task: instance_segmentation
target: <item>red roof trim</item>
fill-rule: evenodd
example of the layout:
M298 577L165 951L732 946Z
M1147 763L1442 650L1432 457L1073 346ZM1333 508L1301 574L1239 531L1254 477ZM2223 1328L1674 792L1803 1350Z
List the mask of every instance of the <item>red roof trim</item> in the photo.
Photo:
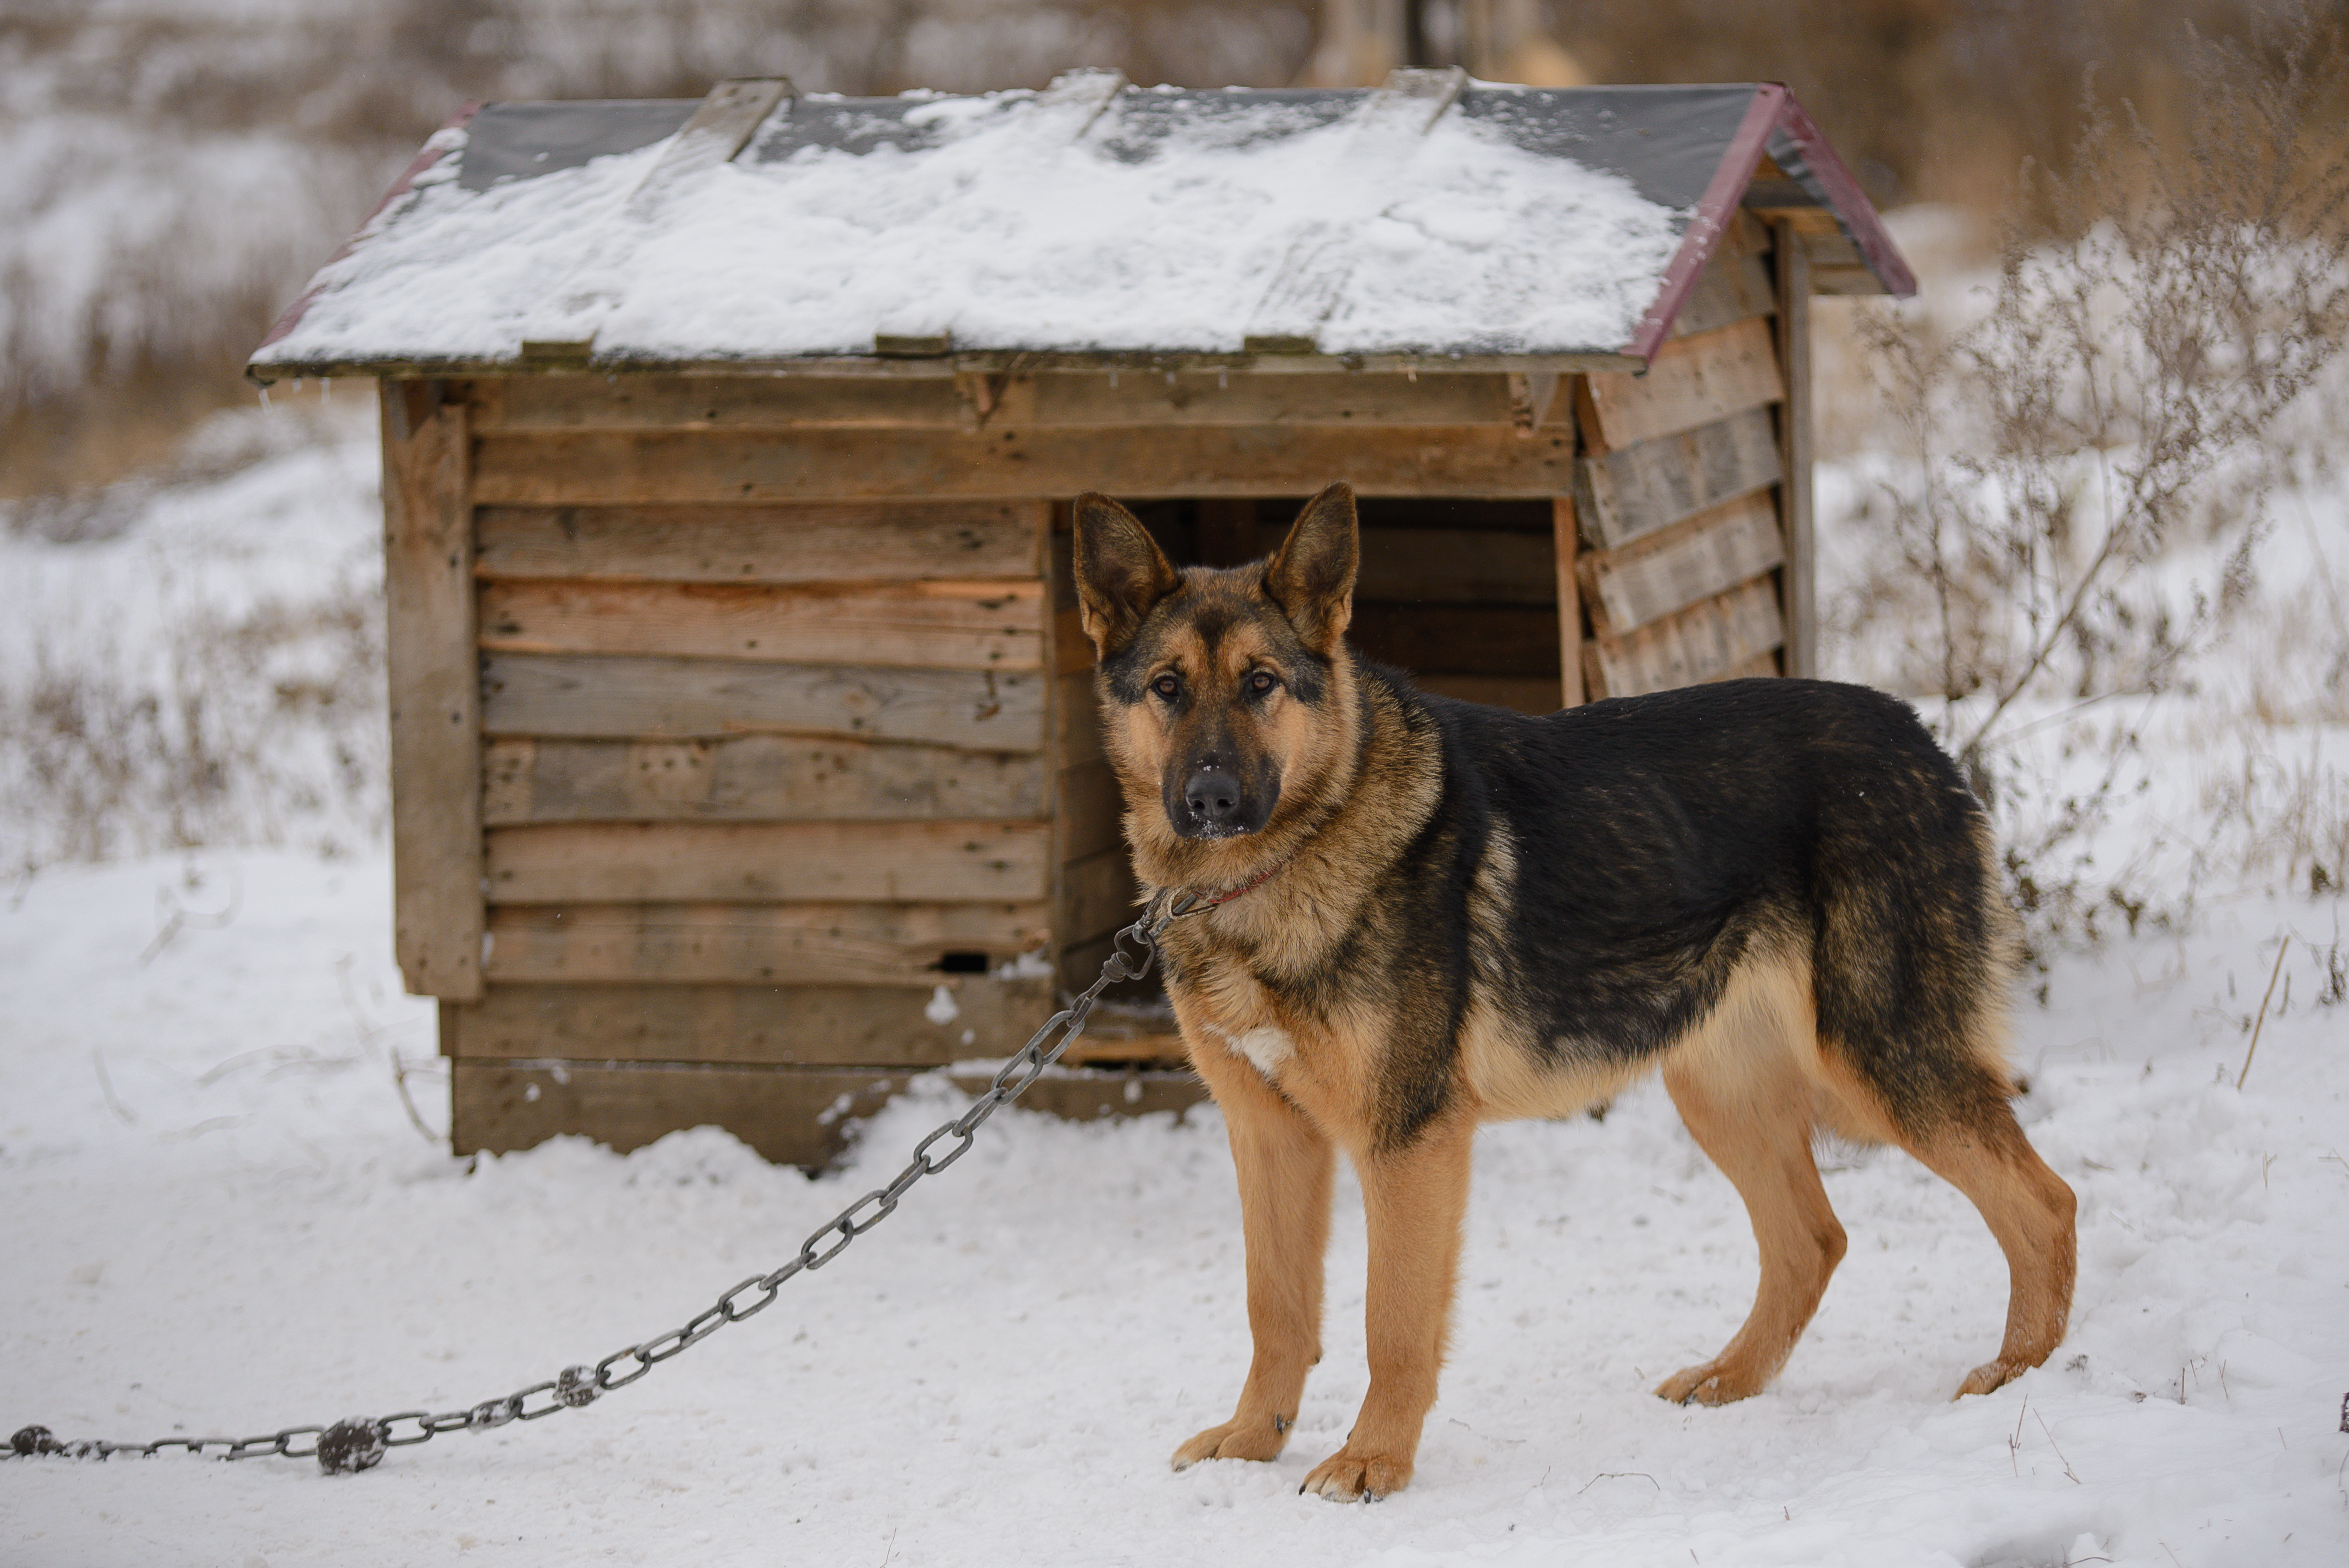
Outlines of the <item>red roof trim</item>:
M1759 84L1744 117L1729 143L1666 272L1661 290L1643 316L1633 339L1623 352L1651 361L1723 234L1780 119L1782 108L1792 100L1782 84Z
M1873 273L1893 296L1908 297L1916 294L1916 279L1897 249L1874 208L1826 139L1797 102L1786 97L1776 127L1792 141Z
M440 133L436 132L350 237L321 265L320 274L350 253L387 209L408 193L421 175L460 149L439 143ZM254 351L254 356L293 333L324 287L323 282L316 281L285 311ZM441 132L463 129L483 106L479 100L464 103L441 129Z

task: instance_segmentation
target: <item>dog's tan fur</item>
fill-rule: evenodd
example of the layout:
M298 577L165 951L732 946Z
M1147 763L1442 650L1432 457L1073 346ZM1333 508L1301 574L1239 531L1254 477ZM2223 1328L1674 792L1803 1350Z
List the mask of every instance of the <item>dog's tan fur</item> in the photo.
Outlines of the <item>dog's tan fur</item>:
M1640 1057L1604 1040L1545 1039L1540 1019L1518 1004L1504 955L1523 919L1527 851L1505 820L1485 834L1463 903L1469 986L1436 1072L1408 971L1421 913L1382 896L1406 851L1445 834L1443 742L1416 695L1369 672L1344 647L1356 549L1350 495L1336 486L1310 504L1274 561L1229 571L1175 572L1115 503L1087 496L1077 510L1082 624L1102 655L1107 745L1126 796L1125 825L1138 875L1154 888L1248 892L1166 932L1170 994L1192 1060L1225 1114L1242 1198L1253 1359L1233 1417L1183 1443L1174 1461L1278 1456L1320 1348L1319 1328L1334 1156L1342 1151L1359 1173L1369 1222L1369 1393L1344 1446L1309 1472L1303 1489L1334 1498L1383 1495L1407 1483L1444 1353L1476 1126L1489 1119L1570 1115L1657 1069L1692 1134L1745 1200L1761 1253L1761 1282L1749 1319L1717 1356L1662 1381L1662 1398L1713 1405L1754 1395L1779 1370L1814 1312L1846 1245L1811 1158L1815 1133L1899 1144L1974 1202L2007 1255L2013 1288L2003 1345L1959 1390L1982 1392L2040 1363L2063 1336L2073 1279L2073 1194L2033 1153L2005 1107L2005 1015L1985 986L1965 1002L1936 1088L1894 1103L1849 1043L1822 1034L1814 965L1832 959L1847 991L1895 985L1864 923L1838 905L1816 936L1784 909L1760 909L1714 999L1657 1050ZM1277 783L1278 802L1259 828L1222 836L1186 835L1174 819L1170 782L1197 758ZM1925 940L1946 942L1966 973L1997 971L2011 934L2011 915L1984 892L1980 909L1918 913ZM1151 699L1161 679L1183 700Z

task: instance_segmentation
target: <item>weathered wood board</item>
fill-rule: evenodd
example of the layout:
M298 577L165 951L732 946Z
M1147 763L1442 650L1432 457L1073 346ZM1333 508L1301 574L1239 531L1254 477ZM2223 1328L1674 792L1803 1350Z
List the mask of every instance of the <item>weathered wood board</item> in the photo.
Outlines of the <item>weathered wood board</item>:
M595 1062L460 1060L451 1063L452 1150L459 1154L525 1149L561 1134L585 1134L621 1153L646 1145L680 1127L722 1126L771 1161L818 1168L839 1155L853 1124L874 1114L911 1082L913 1073L873 1068L719 1066L616 1066ZM1206 1090L1189 1072L1093 1072L1056 1069L1023 1094L1020 1106L1083 1121L1112 1114L1185 1109L1206 1099ZM987 1080L974 1074L954 1080L968 1093L985 1088Z
M1069 767L1101 762L1105 757L1102 740L1100 710L1092 667L1088 666L1054 677L1055 728L1052 755Z
M483 577L687 582L799 583L1040 577L1048 507L1039 501L847 502L764 505L482 506L477 511L478 551L474 570Z
M491 827L535 822L634 820L799 820L1036 819L1048 814L1047 760L1040 753L973 752L926 746L774 736L743 736L719 740L632 741L512 738L492 740L484 748L483 822Z
M1585 620L1578 564L1579 554L1579 531L1572 497L1555 497L1552 506L1552 561L1560 649L1560 707L1579 706L1586 698L1579 650Z
M1583 460L1576 465L1574 493L1585 538L1604 548L1619 548L1702 511L1777 482L1784 473L1772 414L1767 408L1752 408L1714 423Z
M1025 751L1044 749L1044 676L1019 672L954 671L822 665L772 665L727 660L492 653L481 656L482 724L490 734L565 738L678 738L775 731L924 742L978 750Z
M495 652L602 654L963 669L1040 670L1043 657L1044 585L1040 578L1014 581L909 581L850 584L642 583L542 580L483 584L480 608L481 645Z
M1594 696L1630 696L1700 683L1729 673L1777 647L1783 640L1783 623L1775 585L1764 577L1618 638L1594 638L1584 646L1586 678Z
M1572 456L1571 432L1519 437L1512 426L1371 427L1213 426L999 428L975 433L905 430L880 442L860 432L842 430L584 432L482 435L475 443L474 496L479 504L545 506L882 499L1020 499L1081 492L1113 479L1122 498L1244 496L1293 492L1299 475L1344 475L1365 495L1551 496L1568 489Z
M996 963L1050 944L1050 908L1043 903L933 903L742 904L582 903L492 906L487 974L492 981L556 984L647 983L827 984L930 988L950 977L936 968L947 954L980 954Z
M1579 572L1595 633L1616 637L1693 603L1709 598L1780 565L1785 559L1773 498L1767 491L1756 491L1640 540L1619 550L1587 552L1579 557Z
M817 985L492 984L482 1002L459 1006L443 1039L444 1047L465 1058L554 1058L823 1065L936 1066L1016 1050L1058 1004L1052 985L1043 979L998 979L988 975L935 975L927 987ZM950 1015L935 1001L942 989L951 1005Z
M1104 762L1095 762L1063 770L1058 782L1059 815L1061 830L1061 851L1063 861L1075 861L1123 843L1122 814L1124 804L1112 769Z
M1160 373L1138 371L1116 375L1053 373L1013 379L992 419L1009 426L1058 427L1231 425L1439 426L1510 423L1512 412L1506 376L1495 374L1433 374L1417 377L1374 374L1252 376L1209 372Z
M1133 874L1129 854L1123 843L1071 862L1063 869L1064 901L1060 935L1064 943L1083 941L1129 923L1139 911L1136 900L1138 886Z
M1789 675L1807 677L1817 674L1817 628L1813 490L1814 435L1812 418L1811 296L1816 280L1810 252L1795 242L1791 229L1781 233L1779 349L1785 366L1789 394L1781 413L1780 430L1786 477L1780 490L1787 544L1787 565L1783 576L1788 626L1786 665ZM1870 293L1878 286L1869 273Z
M966 408L950 377L888 378L803 376L744 377L635 373L627 376L538 376L482 378L466 385L478 430L501 432L603 429L756 429L800 427L880 429L905 428L961 428Z
M1671 337L1677 338L1711 331L1755 316L1766 316L1775 309L1768 257L1750 253L1733 255L1717 251L1673 322Z
M690 822L545 824L490 830L485 836L485 868L490 899L498 903L638 901L1042 900L1049 895L1050 829L1045 822L842 821L739 823Z
M407 990L418 995L468 1000L481 995L482 929L480 762L481 694L476 670L471 516L466 465L469 439L463 405L441 400L439 384L385 381L381 396L385 518L386 654L391 748L395 951Z
M1623 449L1639 443L1717 421L1741 411L1778 402L1785 396L1769 320L1758 316L1728 326L1668 342L1657 354L1646 376L1591 375L1578 378L1583 435L1587 448L1594 454Z

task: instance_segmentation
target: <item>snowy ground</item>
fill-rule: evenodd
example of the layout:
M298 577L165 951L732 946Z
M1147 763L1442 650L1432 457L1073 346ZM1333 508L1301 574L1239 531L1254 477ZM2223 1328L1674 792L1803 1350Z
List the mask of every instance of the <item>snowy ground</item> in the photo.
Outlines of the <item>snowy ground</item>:
M407 1449L358 1479L283 1460L0 1463L0 1562L28 1564L514 1563L1498 1563L2338 1564L2349 1550L2349 1436L2335 1430L2349 1346L2349 1009L2322 1002L2341 959L2329 902L2206 903L2199 935L2119 942L2051 973L2051 1006L2020 1014L2030 1134L2081 1195L2081 1284L2071 1338L2048 1366L1993 1396L1950 1404L1947 1391L1995 1344L2005 1284L1990 1238L1954 1192L1895 1154L1842 1158L1826 1179L1854 1245L1816 1324L1773 1390L1722 1411L1669 1408L1644 1387L1724 1339L1747 1305L1755 1253L1735 1199L1651 1088L1599 1123L1520 1124L1484 1134L1454 1357L1411 1489L1371 1508L1295 1496L1305 1470L1340 1441L1363 1387L1360 1202L1342 1198L1326 1357L1283 1460L1168 1472L1173 1445L1226 1414L1246 1361L1237 1202L1216 1116L1077 1126L1013 1111L989 1123L976 1151L827 1271L790 1284L784 1301L583 1413ZM0 1304L0 1421L127 1440L474 1404L678 1324L895 1168L945 1098L903 1101L871 1124L851 1169L812 1182L704 1130L622 1158L572 1140L468 1168L418 1134L394 1088L392 1065L430 1051L429 1016L389 969L385 866L256 851L44 873L0 905L0 1210L9 1216ZM2292 1003L2270 1008L2245 1090L2233 1082L2284 933ZM435 1080L409 1075L427 1120L440 1122Z

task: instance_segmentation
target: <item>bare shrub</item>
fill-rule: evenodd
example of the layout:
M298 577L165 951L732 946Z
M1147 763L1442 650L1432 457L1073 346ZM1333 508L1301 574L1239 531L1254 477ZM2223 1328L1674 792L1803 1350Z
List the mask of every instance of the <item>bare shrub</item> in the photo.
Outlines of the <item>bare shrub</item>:
M299 841L324 853L348 851L378 834L386 812L380 611L377 583L347 582L320 602L265 602L239 615L201 612L169 625L159 645L143 655L119 645L81 651L69 662L41 655L22 684L0 691L0 796L11 828L0 843L16 875L50 864L217 843Z
M1938 696L1942 736L2008 830L2018 899L2044 931L2095 932L2097 911L2122 910L2134 926L2146 903L2085 850L2125 786L2139 738L2126 715L2103 723L2101 780L2081 789L2076 756L2059 758L2064 789L2022 739L2087 706L2177 687L2231 604L2248 593L2281 457L2270 438L2335 358L2349 324L2349 137L2324 108L2345 62L2338 35L2303 12L2246 45L2194 40L2188 58L2195 110L2174 156L2124 102L2117 117L2085 94L2082 134L2063 170L2025 166L1984 315L1946 335L1893 312L1863 320L1901 459L1871 500L1868 518L1899 563L1877 613L1906 617L1901 686ZM2199 581L2179 565L2184 546L2218 568Z

